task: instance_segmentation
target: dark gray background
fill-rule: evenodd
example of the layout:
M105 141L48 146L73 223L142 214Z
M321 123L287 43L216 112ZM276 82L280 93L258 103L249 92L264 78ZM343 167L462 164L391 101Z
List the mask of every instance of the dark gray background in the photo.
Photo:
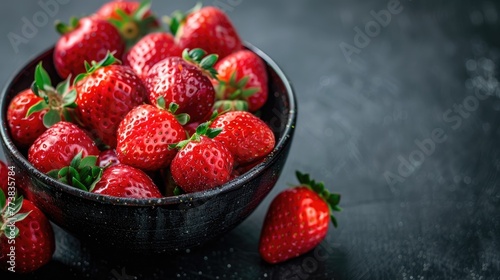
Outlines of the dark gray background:
M298 96L299 116L295 138L289 158L278 184L253 215L229 234L203 247L147 267L119 263L96 257L85 251L75 250L75 240L60 239L54 259L50 264L32 276L36 278L58 275L64 277L88 277L94 279L163 278L198 279L500 279L500 224L498 218L500 207L500 190L497 184L500 167L500 106L498 81L500 9L495 1L401 1L402 12L392 15L390 22L348 61L339 46L343 42L354 45L355 27L363 28L373 17L370 12L386 9L390 0L364 1L290 1L217 0L204 3L229 5L228 13L242 37L267 53L281 66L292 82ZM297 169L308 172L342 195L343 212L338 215L339 228L330 230L327 239L314 251L286 263L270 266L259 259L257 247L264 214L272 198L289 183L295 182L293 172ZM3 86L10 76L33 56L53 45L58 37L51 24L54 18L68 20L71 15L81 15L94 11L104 2L69 0L69 4L59 5L59 12L16 52L7 38L9 31L22 36L22 17L29 19L41 9L36 1L18 0L3 3L0 30L0 82ZM176 9L188 9L194 1L154 1L153 5L157 14L167 14ZM443 143L434 142L434 150L424 155L415 142L430 138L435 129L446 135ZM411 158L417 161L412 170L398 170L399 165ZM387 182L387 172L400 176L398 182ZM455 112L464 101L469 102L462 116ZM479 101L474 94L487 97Z

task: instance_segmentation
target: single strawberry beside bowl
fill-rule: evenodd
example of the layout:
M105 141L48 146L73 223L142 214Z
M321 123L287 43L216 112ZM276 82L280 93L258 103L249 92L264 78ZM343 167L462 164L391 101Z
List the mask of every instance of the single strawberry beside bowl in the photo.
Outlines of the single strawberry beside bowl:
M56 26L58 32L63 35L58 40L54 49L53 59L55 67L60 77L65 79L70 75L75 76L86 71L84 64L85 61L100 61L106 56L108 52L112 52L117 57L122 57L125 49L125 44L116 28L110 23L103 19L96 17L85 17L80 19L72 18L69 25L58 23Z
M185 13L178 11L174 12L171 17L169 22L170 30L176 37L178 43L182 49L188 48L190 49L199 48L203 49L209 53L217 54L221 58L241 49L243 47L241 39L229 18L223 11L213 6L201 7L197 5L192 10Z
M259 246L259 251L262 258L269 263L279 263L303 254L311 250L319 244L325 237L331 220L334 226L337 227L337 223L336 219L333 215L333 211L342 211L339 206L340 198L339 194L331 193L325 188L323 183L310 179L309 175L298 172L296 174L300 184L295 187L287 189L279 194L273 199L266 215L261 234Z
M0 232L0 268L5 271L22 274L32 272L42 267L50 261L55 250L55 240L53 230L49 221L41 210L28 200L18 197L13 200L7 200L4 193L0 190L0 207L1 211ZM15 256L15 260L10 259L13 254Z

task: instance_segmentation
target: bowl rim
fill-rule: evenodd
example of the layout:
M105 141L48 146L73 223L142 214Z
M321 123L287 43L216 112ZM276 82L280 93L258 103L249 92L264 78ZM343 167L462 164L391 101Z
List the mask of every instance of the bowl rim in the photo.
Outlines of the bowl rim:
M218 195L239 189L245 185L253 178L259 175L273 163L283 151L286 146L292 137L295 126L297 116L296 97L292 86L288 78L277 64L268 55L258 48L247 42L244 42L245 47L259 56L277 75L282 81L285 87L290 108L288 113L283 135L277 142L272 152L264 158L264 160L244 174L216 188L206 191L190 193L167 197L146 199L113 197L84 191L62 183L50 177L36 169L31 164L16 147L9 135L6 117L7 109L10 102L6 102L6 97L11 87L20 77L22 71L18 71L13 74L0 94L0 119L3 124L0 133L4 144L7 148L5 151L6 157L13 156L27 170L33 173L34 177L45 184L55 188L55 190L63 192L80 197L80 198L98 203L118 205L144 207L142 206L153 207L173 205L187 202L191 203L199 201L205 202ZM39 62L35 60L53 51L53 46L43 52L36 55L29 60L21 69L25 69Z

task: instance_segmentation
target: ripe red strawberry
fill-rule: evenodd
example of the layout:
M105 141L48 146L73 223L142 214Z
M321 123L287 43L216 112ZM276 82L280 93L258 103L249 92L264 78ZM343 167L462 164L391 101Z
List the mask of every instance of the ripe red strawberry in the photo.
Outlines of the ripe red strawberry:
M0 209L2 209L0 225L3 225L0 230L0 268L9 272L22 273L28 273L36 270L48 263L50 261L55 250L55 242L53 230L49 221L41 211L32 203L19 197L11 201L6 201L5 196L0 195ZM15 259L10 261L13 254Z
M341 195L332 193L325 189L322 182L316 182L310 179L309 175L296 172L300 185L293 188L287 189L279 194L272 202L267 212L261 234L259 246L259 251L262 258L269 263L275 263L282 262L308 252L319 244L325 237L327 233L330 217L335 227L337 227L337 223L332 211L342 211L338 205Z
M7 112L7 120L12 137L18 146L22 148L29 147L39 135L40 135L49 127L62 119L72 120L73 109L76 105L74 102L76 98L76 92L69 85L69 79L58 84L56 88L53 87L50 77L43 67L41 61L35 68L34 82L31 88L21 92L12 99Z
M183 190L188 193L209 190L221 185L229 181L232 173L234 163L233 156L223 144L212 139L220 132L220 129L208 129L209 122L200 125L197 129L196 133L189 139L181 142L175 146L179 151L172 161L170 168L172 177L177 185Z
M8 176L9 170L7 165L1 159L0 161L0 188L7 196L8 190L8 181L9 183Z
M217 100L244 100L248 102L248 111L255 112L263 106L267 100L268 94L268 79L265 65L258 55L248 50L240 50L225 57L216 64L215 68L218 73L218 79L212 80L217 91Z
M127 45L131 46L145 35L161 27L158 21L151 11L151 0L146 0L141 2L137 1L113 1L105 3L96 13L97 16L106 20L113 24L119 31L124 40L126 40Z
M236 51L242 49L242 42L237 32L227 15L222 11L215 7L208 6L202 8L196 7L187 15L180 12L175 12L170 21L170 30L175 35L178 42L182 49L187 48L191 49L196 48L201 48L210 53L218 54L220 59Z
M211 55L205 56L206 52L200 49L195 49L190 51L186 50L183 53L183 58L179 57L169 57L159 62L150 69L144 80L149 93L149 100L154 105L159 97L163 97L168 104L173 102L179 105L179 113L185 113L189 114L191 122L195 122L201 119L211 112L215 99L215 92L210 80L205 73L215 76L213 66L217 59L217 55Z
M118 135L116 153L121 163L129 165L139 169L152 171L167 167L175 156L176 150L169 150L169 145L186 139L186 135L181 123L176 119L174 106L170 105L170 111L165 110L151 105L146 104L137 107L131 110L120 123L117 134ZM160 102L160 107L164 107L164 102Z
M210 126L212 128L221 128L222 131L214 140L221 142L230 150L234 157L236 165L244 165L255 161L264 157L272 151L275 145L275 138L273 133L269 127L260 119L249 112L241 111L232 111L223 114L217 117Z
M119 33L113 25L105 20L95 17L86 17L79 20L75 18L71 19L70 27L60 23L57 24L57 31L63 35L57 42L54 49L54 64L58 73L62 78L66 78L71 74L73 77L78 74L85 72L84 61L100 61L106 56L108 52L112 52L117 57L122 57L125 48L125 44Z
M120 163L118 158L114 149L110 149L101 152L98 157L96 165L101 168L107 168L116 165Z
M30 107L44 100L34 94L31 89L26 89L18 94L12 99L7 111L7 119L12 138L19 147L27 147L33 143L37 137L43 133L46 129L43 123L43 118L47 110L47 109L34 113L27 117L27 113Z
M162 196L159 190L150 177L140 170L124 164L119 164L105 169L99 182L95 186L92 192L109 196L133 198L161 198Z
M144 77L153 66L160 61L168 57L175 56L181 57L182 53L182 49L176 44L172 35L167 33L159 32L155 32L147 35L135 44L124 56L124 65L130 66L139 77Z
M98 155L99 151L95 143L86 132L72 123L61 121L52 126L36 139L28 151L28 159L31 164L40 171L46 173L55 169L60 169L69 165L74 157L81 152L84 157L88 155Z
M142 104L146 101L147 93L145 88L139 77L128 66L116 65L112 65L117 61L110 53L101 61L97 63L93 62L93 66L87 65L87 74L81 74L75 78L76 88L78 95L76 102L77 104L76 112L80 122L105 144L112 148L116 147L116 133L119 123L130 110L135 107Z

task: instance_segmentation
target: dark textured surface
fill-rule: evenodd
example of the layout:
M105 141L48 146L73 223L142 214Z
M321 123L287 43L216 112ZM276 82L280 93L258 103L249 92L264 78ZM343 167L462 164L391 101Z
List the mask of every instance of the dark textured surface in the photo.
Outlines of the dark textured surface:
M500 106L498 82L500 9L496 1L401 1L402 12L392 15L390 23L348 62L338 46L343 42L353 45L357 27L363 28L373 18L369 11L387 9L388 1L319 1L230 1L219 0L206 2L239 4L228 13L244 38L269 54L286 72L296 89L300 111L296 134L289 160L276 188L246 221L223 238L199 249L174 257L157 260L151 265L103 259L86 250L80 250L77 241L60 237L54 261L37 274L38 278L54 275L71 277L93 275L95 279L132 279L123 276L135 276L139 279L157 278L210 279L498 279L500 272L500 223L497 218L500 207L500 190L497 184L500 167ZM328 237L315 251L283 264L271 266L263 263L257 254L257 245L264 214L272 198L293 179L294 169L308 171L344 196L340 205L346 210L338 215L339 229L329 231ZM49 25L40 28L29 43L20 45L18 54L14 52L6 36L10 32L21 34L22 17L30 17L41 9L35 1L20 0L10 3L2 10L0 82L4 83L13 71L28 61L30 57L52 45L57 36ZM95 10L101 2L72 0L69 4L61 5L56 17L67 20L69 16ZM192 2L178 1L166 4L155 1L154 5L160 14L191 6ZM426 155L419 151L419 143L432 136L433 131L442 135ZM402 162L409 161L411 156L416 163L412 169L398 169ZM393 181L386 181L387 172L399 176ZM463 110L458 106L468 101Z

